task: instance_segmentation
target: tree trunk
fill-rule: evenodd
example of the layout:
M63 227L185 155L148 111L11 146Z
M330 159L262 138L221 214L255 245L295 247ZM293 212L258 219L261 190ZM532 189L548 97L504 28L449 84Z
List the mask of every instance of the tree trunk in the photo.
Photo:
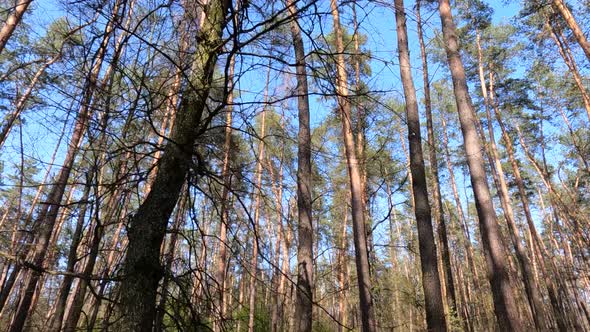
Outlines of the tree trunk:
M571 30L576 40L584 52L590 62L590 43L577 23L571 12L567 7L566 3L562 0L553 0L552 3L553 7L555 8L565 21L568 26Z
M246 278L245 268L242 268L241 278L239 283L238 296L238 304L236 310L236 312L240 313L242 311L244 299L245 288L246 280L245 276ZM242 331L241 327L242 321L242 317L237 317L236 331Z
M440 249L443 263L447 298L447 303L451 313L456 313L456 296L455 292L447 231L443 208L442 197L440 189L440 181L438 167L438 162L433 124L429 77L427 57L422 29L422 25L420 11L421 0L416 0L416 7L417 31L419 41L423 72L424 103L425 107L427 124L427 139L429 150L429 157L433 189L434 214L438 227L439 241L441 245Z
M417 225L423 286L426 306L426 318L428 331L446 331L446 322L437 262L437 255L432 224L431 211L429 203L424 162L421 142L420 123L417 99L412 76L407 36L406 17L403 0L395 0L395 11L398 52L400 64L400 70L406 105L406 114L408 130L408 136L410 151L410 165L413 181L413 189L415 205L414 209Z
M94 209L95 215L91 220L87 237L87 241L89 250L81 264L83 265L82 272L83 277L79 279L78 284L70 299L69 309L66 320L63 323L63 332L72 332L76 330L81 315L85 304L87 290L91 285L91 277L94 270L99 253L100 247L105 231L105 224L101 220L121 220L121 213L129 195L119 195L121 191L115 190L105 202L106 209L99 218L98 209ZM102 195L96 192L95 196L97 200L96 205L99 206L102 204L100 198ZM96 186L100 188L102 184L101 173L97 174L98 181ZM99 305L99 301L95 301L93 305ZM104 142L98 144L99 146L104 144Z
M121 213L117 212L118 224L111 239L110 244L105 251L110 251L106 259L105 265L101 274L101 281L98 282L98 290L95 294L94 301L91 306L93 311L88 319L87 329L91 329L94 327L102 301L104 293L109 282L108 277L116 262L118 252L117 247L125 248L127 239L125 238L119 244L119 240L123 225L123 220L119 220L121 215L126 215L128 207L124 202L128 201L132 192L129 188L124 187L117 187L110 195L109 200L106 204L107 207L117 204L116 198L121 201ZM131 121L137 109L137 106L141 97L141 89L137 93L129 109L131 110L128 114L121 132L121 136L123 140L127 138L131 125ZM129 167L131 156L131 152L130 151L120 156L113 169L117 170L114 178L118 179L127 174ZM108 315L112 307L110 302L105 314L104 326L108 326ZM70 313L75 309L69 304ZM75 295L70 298L71 303L74 299ZM133 0L132 4L136 3Z
M176 204L191 163L193 145L198 137L201 120L208 97L217 56L221 48L221 37L227 10L224 6L224 1L216 0L210 2L205 9L207 19L198 33L196 51L191 88L184 93L180 109L175 119L171 140L166 144L154 182L148 195L135 214L129 221L128 234L129 243L126 257L123 266L125 277L121 285L123 310L126 316L121 323L123 329L130 331L148 331L152 329L155 311L157 288L163 272L160 262L160 247L166 232L168 220Z
M406 163L405 165L407 178L409 184L408 189L410 196L410 206L414 211L415 207L415 197L413 189L413 178L410 165L411 163L410 159L410 155L406 146L405 145L404 132L403 128L400 123L398 127L398 133L401 147L406 158Z
M488 273L493 293L495 312L500 329L507 331L521 331L523 327L517 314L517 309L506 263L507 258L501 241L501 237L488 185L480 141L477 132L475 115L469 94L463 65L460 55L456 31L451 12L449 0L439 0L439 7L446 52L453 81L454 91L470 174L480 226L480 231L488 268Z
M165 273L161 287L160 298L156 315L155 324L155 331L165 331L164 318L168 297L168 288L171 278L169 277L172 273L172 265L177 247L177 240L181 224L185 221L186 208L186 204L188 193L184 192L181 197L176 210L169 241L163 260L165 263L164 267ZM184 186L183 192L186 190L186 186Z
M355 58L354 59L355 84L356 104L356 150L359 163L359 169L361 176L361 185L363 208L365 219L367 238L367 248L369 256L370 272L374 273L372 265L377 262L377 254L375 250L374 245L371 216L369 206L369 201L367 183L367 177L366 162L367 158L365 150L366 132L366 113L361 93L363 93L362 88L362 83L360 78L361 72L361 65L360 61L361 55L359 37L359 29L356 12L356 3L352 2L353 26L353 42Z
M337 71L336 76L336 89L338 108L340 113L348 172L350 180L352 213L353 233L355 248L355 254L359 292L362 332L372 332L376 330L376 325L374 313L367 246L367 240L364 217L361 177L352 127L351 108L348 98L347 73L345 68L343 36L339 18L339 14L336 0L330 0L337 49L336 62Z
M0 31L0 54L2 53L8 41L11 37L16 27L21 21L24 14L29 6L34 0L19 0L16 5L13 12L7 19Z
M0 318L2 317L4 312L6 303L8 300L11 292L22 270L22 265L15 265L12 269L5 282L0 293Z
M461 316L463 317L463 324L464 330L468 332L475 331L473 318L472 318L468 309L470 301L470 297L468 281L463 279L463 274L461 268L454 257L455 276L457 277L457 282L459 291L459 295L461 300L461 306L457 306L457 310L461 312Z
M287 0L287 4L290 14L294 16L290 24L296 63L297 94L299 127L298 136L297 200L298 216L297 279L297 286L295 306L295 326L294 331L303 332L310 332L312 328L313 292L313 228L312 221L311 144L310 119L308 88L304 47L300 29L298 25L295 3L291 0Z
M395 244L398 239L397 232L393 229L398 229L397 214L393 201L391 188L389 184L386 184L385 187L389 212L389 218L388 216L389 226L389 232L390 248L389 252L390 258L390 262L392 266L392 274L395 275L396 269L400 267L399 262L398 255ZM394 299L392 302L392 308L393 312L392 315L394 322L401 321L401 316L399 313L401 312L400 301L399 297L400 290L398 285L394 285L392 291L394 294Z
M298 153L297 158L297 201L298 221L297 228L298 232L297 257L297 289L295 301L295 331L311 331L312 326L313 298L312 290L313 284L313 228L311 215L312 207L311 184L311 133L309 125L309 103L305 57L305 52L296 14L297 9L292 1L288 0L287 4L290 14L294 16L290 24L295 54L297 85L297 102L299 113Z

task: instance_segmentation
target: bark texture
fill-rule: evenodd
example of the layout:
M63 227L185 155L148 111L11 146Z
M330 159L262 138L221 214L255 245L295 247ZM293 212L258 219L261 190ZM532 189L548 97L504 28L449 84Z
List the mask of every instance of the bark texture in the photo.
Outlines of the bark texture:
M304 47L300 29L295 16L290 24L296 63L297 94L299 127L298 132L298 158L297 181L298 232L297 271L297 286L295 308L295 331L308 332L312 331L313 295L312 291L313 279L313 240L311 174L311 138L308 87ZM291 15L296 15L297 11L293 1L287 1L289 11Z
M413 181L414 209L417 225L423 286L426 306L426 319L428 331L446 331L446 322L437 262L437 256L432 223L431 209L429 204L425 170L421 140L419 113L416 93L412 77L409 50L407 36L406 17L403 0L394 0L399 62L406 107L406 117L408 129L408 136L410 155L410 167Z
M423 73L424 102L427 125L427 139L431 174L433 190L434 216L437 223L440 248L439 247L444 272L446 296L447 304L451 313L456 312L456 294L454 284L449 245L447 226L444 214L440 184L438 165L437 149L435 140L432 115L432 111L428 65L426 50L424 40L420 10L421 0L416 1L416 11L417 29L422 63Z
M125 314L122 324L123 329L129 331L151 331L155 316L156 296L159 281L164 273L160 261L160 248L165 235L168 221L178 199L179 194L191 164L193 146L198 136L201 120L209 93L214 69L222 45L221 36L227 9L223 0L215 0L206 5L203 27L198 31L195 63L193 69L192 88L184 93L180 108L174 122L174 129L162 155L156 176L150 191L134 216L129 220L128 231L129 244L124 264L125 278L121 286L123 310Z
M453 21L449 0L439 0L439 9L447 58L452 77L454 91L468 165L475 199L487 268L492 290L494 303L494 309L498 324L501 330L508 331L522 331L523 327L519 317L508 272L506 251L503 246L500 232L488 184L482 151L482 146L477 131L476 119L468 89L465 72L459 51L459 47L455 25Z

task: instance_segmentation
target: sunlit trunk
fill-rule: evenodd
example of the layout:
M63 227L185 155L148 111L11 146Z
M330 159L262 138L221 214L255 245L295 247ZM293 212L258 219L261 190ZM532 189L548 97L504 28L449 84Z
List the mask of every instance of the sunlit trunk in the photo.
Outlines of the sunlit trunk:
M371 292L371 284L367 243L367 235L365 227L365 222L361 176L352 127L351 106L348 97L348 81L345 66L343 36L339 16L337 0L330 0L334 28L337 54L336 59L336 91L338 108L342 125L342 134L344 142L345 152L350 184L352 213L353 235L355 247L355 255L359 293L361 320L362 332L372 332L376 330L373 300Z
M508 274L506 253L502 244L501 236L488 184L487 179L481 144L477 132L475 115L468 90L464 67L461 59L455 25L453 21L449 0L439 0L439 9L447 58L453 81L454 92L458 111L470 175L480 226L480 230L494 301L494 306L496 317L501 330L523 331L522 323L517 315L517 308L512 286Z

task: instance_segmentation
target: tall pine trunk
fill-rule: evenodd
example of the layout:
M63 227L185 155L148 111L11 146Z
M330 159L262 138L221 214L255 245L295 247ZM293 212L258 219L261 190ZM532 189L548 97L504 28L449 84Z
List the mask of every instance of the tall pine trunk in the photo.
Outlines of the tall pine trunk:
M352 127L351 106L348 97L348 83L344 53L343 33L340 23L337 0L330 0L333 21L333 26L335 34L336 48L336 86L337 102L342 124L342 132L344 143L346 159L350 183L353 233L355 248L355 256L359 294L362 332L372 332L376 330L370 273L367 245L367 237L364 211L361 175Z
M295 304L295 332L312 332L313 300L313 245L312 200L311 179L312 175L311 162L311 141L308 87L305 54L303 41L297 18L297 10L293 1L288 0L287 4L290 14L294 16L290 24L296 63L297 94L299 127L298 132L298 157L297 180L298 236L297 259L297 286Z
M362 83L360 78L361 74L361 55L359 37L359 26L357 20L356 9L356 5L353 1L352 5L353 23L353 31L354 63L355 83L356 105L356 146L357 156L359 163L359 168L361 176L361 185L363 209L365 217L366 230L367 234L367 248L369 256L370 272L374 273L372 264L376 263L377 259L373 237L372 224L369 206L369 202L367 186L367 172L366 165L367 155L365 151L366 133L366 113L362 93Z
M421 0L416 0L416 7L417 31L419 41L423 72L424 103L427 123L427 139L429 151L429 158L433 189L434 215L437 222L441 256L444 271L447 303L451 314L456 313L456 298L450 254L447 227L444 215L438 166L437 149L435 140L432 115L432 111L428 65L426 50L424 40L420 10Z
M482 151L481 143L478 136L476 125L476 119L468 89L465 72L459 51L459 47L455 25L453 21L449 0L439 0L439 9L447 58L453 81L454 91L470 174L480 226L480 230L494 301L494 308L498 324L501 330L510 331L522 331L522 324L518 315L512 286L509 278L506 253L502 243L501 236L488 184Z
M446 331L446 322L437 262L437 256L432 223L431 210L429 205L421 138L419 114L416 93L412 77L408 43L407 36L406 17L403 0L394 0L395 10L398 53L400 65L400 73L404 92L410 154L410 167L413 181L414 209L417 225L423 288L426 306L426 318L428 331Z

